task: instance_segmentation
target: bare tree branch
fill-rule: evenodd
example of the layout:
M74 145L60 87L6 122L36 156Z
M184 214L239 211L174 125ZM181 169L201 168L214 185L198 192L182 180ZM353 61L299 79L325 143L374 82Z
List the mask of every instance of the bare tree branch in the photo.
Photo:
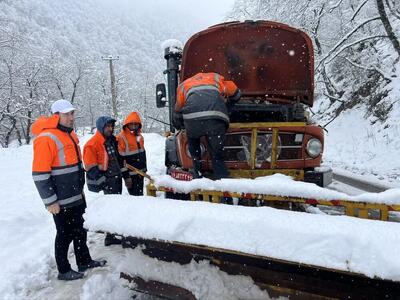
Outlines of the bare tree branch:
M338 2L331 7L330 7L328 11L330 12L328 13L332 13L335 9L339 7L343 1L344 0L339 0Z
M396 2L395 4L394 0L385 0L387 6L390 11L396 18L400 20L400 6L398 3L396 9Z
M365 20L363 21L345 35L340 41L336 43L336 45L332 47L329 51L319 62L317 66L317 70L319 68L324 61L328 58L345 42L358 30L364 26L369 23L380 19L379 15Z
M359 39L353 42L343 46L332 56L325 62L323 63L327 64L331 62L334 59L342 52L347 49L365 41L373 39L382 38L388 38L388 36L384 35L377 35L375 36L371 36Z
M369 67L358 64L352 61L346 57L342 57L353 66L364 70L370 71L374 71L381 75L381 77L387 81L387 83L390 83L392 80L389 75L385 74L386 73L377 67L373 66L374 67Z

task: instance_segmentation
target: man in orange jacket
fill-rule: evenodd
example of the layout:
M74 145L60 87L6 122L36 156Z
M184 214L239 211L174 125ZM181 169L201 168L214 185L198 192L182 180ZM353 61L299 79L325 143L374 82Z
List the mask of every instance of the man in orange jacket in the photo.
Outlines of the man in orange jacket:
M32 175L37 189L47 210L52 213L57 231L55 242L55 255L58 271L58 280L74 280L84 277L83 272L87 269L106 265L106 260L98 261L92 260L87 245L87 233L83 226L84 220L82 216L85 211L86 205L83 189L85 181L78 138L73 130L75 109L70 102L62 99L54 102L51 108L53 115L49 117L41 117L32 125L32 132L36 137L33 143L33 158ZM79 272L72 270L68 260L68 250L71 242L73 242L76 261Z
M118 144L116 138L113 133L116 120L106 116L102 116L97 119L96 124L97 130L94 136L88 140L83 149L83 159L85 166L88 188L90 191L97 192L103 191L104 194L122 194L122 177L130 177L126 169L123 165L123 160L118 151ZM104 241L105 247L114 244L119 244L122 242L115 235L107 233Z
M117 137L118 143L118 149L120 154L126 162L136 168L145 172L147 171L146 154L144 146L144 140L141 133L142 123L139 114L136 112L132 112L125 118L122 130ZM132 171L129 171L129 177L125 179L126 186L130 195L134 195L138 196L143 195L143 190L144 178L140 175Z
M195 178L201 177L201 156L200 137L205 136L207 140L207 148L212 160L214 175L214 179L220 179L228 176L228 172L223 160L223 150L226 131L229 126L229 120L227 102L234 104L239 100L241 95L240 91L233 81L224 80L224 77L217 73L199 73L182 82L177 89L177 99L175 107L175 123L182 116L184 125L188 139L189 149L193 162L193 174Z
M90 191L97 192L103 191L106 194L122 194L122 177L124 176L128 177L128 173L126 169L123 165L123 160L118 151L118 144L116 138L113 133L116 120L106 116L102 116L97 119L96 124L97 130L94 136L90 138L84 146L83 153L83 160L85 165L88 187Z

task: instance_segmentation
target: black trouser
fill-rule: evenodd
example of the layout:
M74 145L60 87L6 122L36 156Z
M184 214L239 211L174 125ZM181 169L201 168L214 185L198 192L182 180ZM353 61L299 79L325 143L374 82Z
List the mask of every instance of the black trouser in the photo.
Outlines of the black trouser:
M117 175L116 176L108 177L106 179L103 189L104 194L122 194L122 180L121 176Z
M196 172L201 172L201 155L200 138L205 135L207 142L207 148L212 160L214 179L219 179L228 177L228 172L223 159L223 150L226 133L226 123L222 121L213 119L211 120L195 120L185 121L185 126L188 138L189 150L193 160L193 166Z
M122 179L119 175L115 175L117 176L106 177L106 180L103 189L104 194L122 194ZM115 237L115 235L108 233L106 233L105 239L114 239Z
M128 189L128 191L130 195L141 196L143 195L143 192L144 180L143 176L139 175L130 175L130 177L132 180L132 188Z
M83 227L84 220L82 216L85 211L85 204L68 208L61 208L60 212L53 216L57 231L55 242L55 255L58 271L61 273L65 273L71 270L71 267L68 260L68 251L70 243L73 242L76 263L78 266L88 264L92 259L86 244L87 240L87 232Z

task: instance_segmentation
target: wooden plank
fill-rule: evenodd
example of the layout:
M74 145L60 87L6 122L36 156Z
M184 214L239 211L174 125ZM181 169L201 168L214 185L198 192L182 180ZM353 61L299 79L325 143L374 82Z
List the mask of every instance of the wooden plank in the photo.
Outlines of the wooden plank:
M139 276L134 276L121 272L119 277L125 279L134 284L133 290L143 293L158 297L165 299L169 299L174 300L176 299L181 300L196 300L196 298L189 290L173 285L154 280L145 280Z
M183 243L144 239L133 237L126 237L122 246L134 248L140 245L145 245L144 253L161 260L174 261L183 264L189 263L192 258L197 261L205 259L210 261L229 274L250 276L256 284L265 289L270 293L280 293L280 296L290 297L290 299L373 299L396 299L400 293L400 282L369 278L360 274L296 263L272 258L253 255L230 250Z
M380 211L380 220L384 221L388 221L389 216L388 209L386 208L382 208Z

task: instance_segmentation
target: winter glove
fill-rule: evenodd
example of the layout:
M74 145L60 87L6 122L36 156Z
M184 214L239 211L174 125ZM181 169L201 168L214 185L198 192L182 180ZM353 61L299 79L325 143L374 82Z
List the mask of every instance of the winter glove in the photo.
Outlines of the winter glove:
M237 103L240 99L242 94L240 90L238 88L236 91L233 96L228 97L228 103L231 105L233 105Z
M132 178L128 177L130 178L125 178L125 185L127 189L131 189L133 185Z
M55 203L48 206L47 205L47 209L51 214L55 215L59 213L60 211L60 207L58 203L59 202L55 202Z

